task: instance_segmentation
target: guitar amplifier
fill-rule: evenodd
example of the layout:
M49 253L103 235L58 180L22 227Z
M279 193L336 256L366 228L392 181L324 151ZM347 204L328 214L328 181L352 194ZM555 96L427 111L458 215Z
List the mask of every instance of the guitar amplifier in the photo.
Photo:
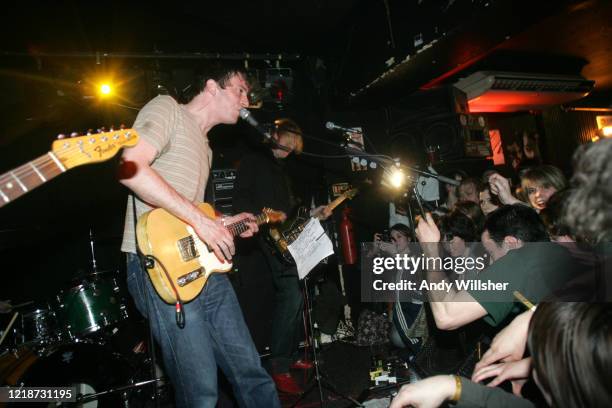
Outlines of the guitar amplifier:
M232 201L237 173L237 170L233 169L217 169L211 171L210 181L207 190L208 190L207 195L210 199L209 202L219 211L224 214L228 215L232 214L233 210Z

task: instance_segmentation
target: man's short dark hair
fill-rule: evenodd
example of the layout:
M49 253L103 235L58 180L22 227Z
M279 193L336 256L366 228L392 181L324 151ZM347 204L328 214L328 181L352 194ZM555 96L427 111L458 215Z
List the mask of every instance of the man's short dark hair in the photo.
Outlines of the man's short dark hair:
M488 231L489 235L493 241L501 243L506 236L512 236L524 242L546 242L550 241L546 228L544 224L535 210L522 204L515 204L511 205L505 205L490 213L485 220L484 230Z
M472 242L479 241L480 237L478 234L476 225L472 219L462 212L458 210L454 210L442 218L440 228L442 234L449 240L456 236L467 242Z
M250 87L249 78L246 72L242 67L237 64L216 64L212 64L206 71L201 85L203 90L207 79L213 79L218 83L220 87L224 89L229 83L232 77L239 75L246 81L248 86Z

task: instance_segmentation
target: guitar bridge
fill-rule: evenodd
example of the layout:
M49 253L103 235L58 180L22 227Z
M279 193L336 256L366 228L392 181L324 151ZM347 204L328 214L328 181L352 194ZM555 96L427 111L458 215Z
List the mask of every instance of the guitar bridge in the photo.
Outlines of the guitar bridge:
M181 276L177 279L177 283L179 287L183 287L188 284L201 277L202 277L205 272L204 268L202 267L195 270L193 271Z

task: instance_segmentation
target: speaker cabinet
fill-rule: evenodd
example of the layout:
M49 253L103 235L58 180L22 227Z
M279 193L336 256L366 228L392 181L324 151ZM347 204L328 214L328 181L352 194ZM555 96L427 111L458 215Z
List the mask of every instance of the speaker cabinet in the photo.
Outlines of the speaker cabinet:
M467 158L485 158L492 155L487 125L484 116L460 113L456 114L439 115L425 120L402 124L393 128L392 132L391 151L392 156L397 156L414 163L423 163L427 160L427 156L435 157L435 161L461 160Z
M207 188L207 202L211 203L218 211L226 215L231 215L233 211L232 200L237 172L235 169L216 169L211 171L211 176Z

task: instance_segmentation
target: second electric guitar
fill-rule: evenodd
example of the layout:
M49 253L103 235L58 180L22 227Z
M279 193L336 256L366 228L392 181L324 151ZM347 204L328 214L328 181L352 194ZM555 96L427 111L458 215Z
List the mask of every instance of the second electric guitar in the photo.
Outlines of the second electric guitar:
M192 227L163 209L159 208L143 214L139 219L137 225L137 236L139 249L145 255L153 255L156 259L152 265L147 265L147 271L157 292L164 301L171 304L177 301L177 294L182 302L188 302L194 299L201 291L212 273L221 273L230 272L233 263L227 262L221 262L216 256L199 237ZM282 213L269 209L264 209L262 213L257 216L257 225L272 222L280 222ZM246 222L242 221L226 226L232 235L236 236L247 230ZM212 219L216 218L215 210L208 203L202 203L197 206L205 214Z
M300 207L297 212L297 215L292 218L287 220L279 226L269 229L268 237L268 241L284 262L291 264L295 263L288 247L301 233L304 227L310 218L309 210L304 207ZM332 211L346 199L352 199L358 192L357 187L344 192L325 207L325 211Z

